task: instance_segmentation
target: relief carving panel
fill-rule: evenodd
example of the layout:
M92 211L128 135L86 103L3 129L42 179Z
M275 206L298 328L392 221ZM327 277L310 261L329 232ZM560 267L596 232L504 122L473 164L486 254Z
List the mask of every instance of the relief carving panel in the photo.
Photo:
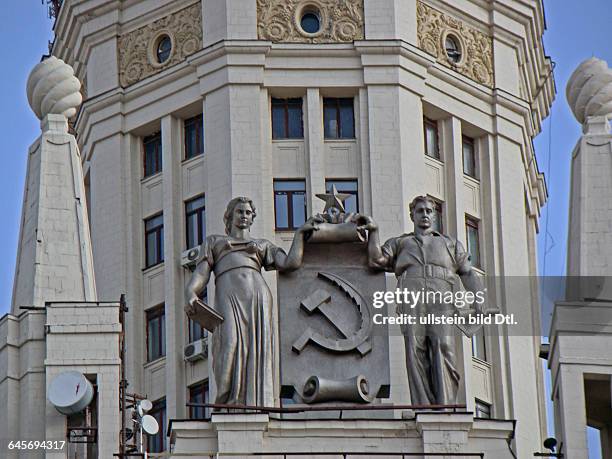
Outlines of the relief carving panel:
M363 0L257 0L258 39L276 42L329 43L344 42L350 42L364 39L364 15ZM318 31L311 33L306 32L301 25L302 16L309 11L319 18L320 24Z
M436 57L437 61L448 67L477 82L491 88L494 86L493 53L492 38L481 31L467 25L461 21L418 1L417 14L417 30L419 47L430 55ZM456 41L460 49L461 56L457 62L450 59L446 50L446 39L450 36Z
M202 49L202 14L201 2L197 3L153 22L145 26L120 36L118 42L119 77L121 86L126 87L142 80L182 61L188 56ZM159 62L156 55L158 43L161 37L169 37L172 44L169 55L163 63Z

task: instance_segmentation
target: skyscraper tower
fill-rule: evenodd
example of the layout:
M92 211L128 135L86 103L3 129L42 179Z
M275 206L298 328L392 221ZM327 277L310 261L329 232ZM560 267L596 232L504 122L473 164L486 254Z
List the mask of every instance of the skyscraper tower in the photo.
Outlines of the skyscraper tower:
M546 198L545 181L537 166L532 142L548 112L555 93L551 64L543 50L544 14L541 0L500 2L412 0L138 0L126 2L64 0L57 14L52 54L72 65L83 84L84 101L74 123L82 155L98 297L113 301L125 292L129 309L126 321L127 358L126 369L131 389L154 400L153 414L166 426L168 419L206 416L205 411L186 407L188 401L206 401L213 390L203 331L187 319L183 311L183 289L188 275L182 254L200 244L206 234L223 233L222 215L228 200L237 195L251 196L258 210L252 232L286 248L305 217L320 211L315 196L336 187L339 192L352 194L346 209L372 215L379 224L382 239L413 230L407 207L414 196L428 194L438 202L437 225L468 247L475 267L487 276L535 276L538 217ZM517 419L514 446L520 458L539 450L546 429L542 378L537 357L539 342L539 304L535 284L528 293L533 302L529 317L518 318L532 323L529 336L479 336L461 339L461 400L478 418ZM410 402L401 335L391 337L391 400L395 403ZM494 292L494 300L504 313L516 312L510 292L502 286ZM168 448L164 434L150 440L152 452Z

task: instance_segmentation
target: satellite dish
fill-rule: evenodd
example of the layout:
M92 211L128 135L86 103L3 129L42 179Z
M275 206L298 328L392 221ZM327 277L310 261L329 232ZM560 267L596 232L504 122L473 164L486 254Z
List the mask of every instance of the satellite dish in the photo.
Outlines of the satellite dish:
M153 406L152 402L146 399L145 399L138 402L137 407L137 411L139 416L142 417L153 408Z
M49 385L48 390L48 399L60 413L67 415L83 411L92 401L94 394L94 389L91 383L82 373L75 371L69 371L61 373L54 378Z
M153 416L149 415L144 415L142 418L141 423L143 430L149 435L156 435L159 431L159 426L157 421Z

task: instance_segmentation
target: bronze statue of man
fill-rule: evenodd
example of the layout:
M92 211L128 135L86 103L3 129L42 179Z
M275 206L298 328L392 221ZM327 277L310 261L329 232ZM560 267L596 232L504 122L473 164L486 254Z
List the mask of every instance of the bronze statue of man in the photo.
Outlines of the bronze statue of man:
M194 272L185 290L187 315L192 314L197 307L197 303L213 272L215 276L215 295L214 308L225 320L212 332L212 350L213 372L217 390L215 403L234 405L277 406L279 393L275 354L278 350L275 340L277 323L274 311L272 294L261 273L261 269L285 271L299 268L302 262L305 235L318 229L312 218L297 230L289 254L266 239L253 239L250 234L250 228L256 215L256 210L251 199L239 196L229 202L224 217L227 235L212 235L207 237L201 248L201 254Z
M481 282L471 266L468 254L457 240L432 230L435 204L428 196L418 196L410 203L410 215L414 225L414 232L389 239L380 247L377 224L369 217L361 217L360 227L369 231L368 252L369 264L373 268L395 273L400 290L442 292L455 292L455 283L459 277L467 291L476 292L482 290ZM432 312L437 315L451 315L457 312L453 304L419 302L411 311L417 318L416 325L402 325L402 332L404 337L410 393L413 404L455 404L460 376L457 368L456 357L455 330L452 324L420 324L418 318Z

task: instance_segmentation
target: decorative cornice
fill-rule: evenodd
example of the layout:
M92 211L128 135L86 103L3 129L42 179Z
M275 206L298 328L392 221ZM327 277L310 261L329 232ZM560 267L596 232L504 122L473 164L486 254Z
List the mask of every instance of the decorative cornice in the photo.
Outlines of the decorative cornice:
M183 61L186 57L193 54L202 49L202 4L198 2L190 6L167 16L145 26L120 36L118 42L119 79L121 87L126 87L164 70ZM166 34L170 39L172 44L170 55L165 62L159 63L156 59L155 53L158 39Z
M418 2L417 13L417 30L419 47L429 54L435 57L438 62L481 84L491 88L494 87L493 53L492 38L484 33L472 27L457 19L431 7L422 2ZM445 47L446 40L449 35L456 41L460 48L461 56L458 62L454 62L448 57Z
M363 0L257 0L258 39L279 42L326 43L349 42L364 39L364 13ZM317 11L321 25L320 30L315 33L306 33L300 25L302 14L308 10Z

